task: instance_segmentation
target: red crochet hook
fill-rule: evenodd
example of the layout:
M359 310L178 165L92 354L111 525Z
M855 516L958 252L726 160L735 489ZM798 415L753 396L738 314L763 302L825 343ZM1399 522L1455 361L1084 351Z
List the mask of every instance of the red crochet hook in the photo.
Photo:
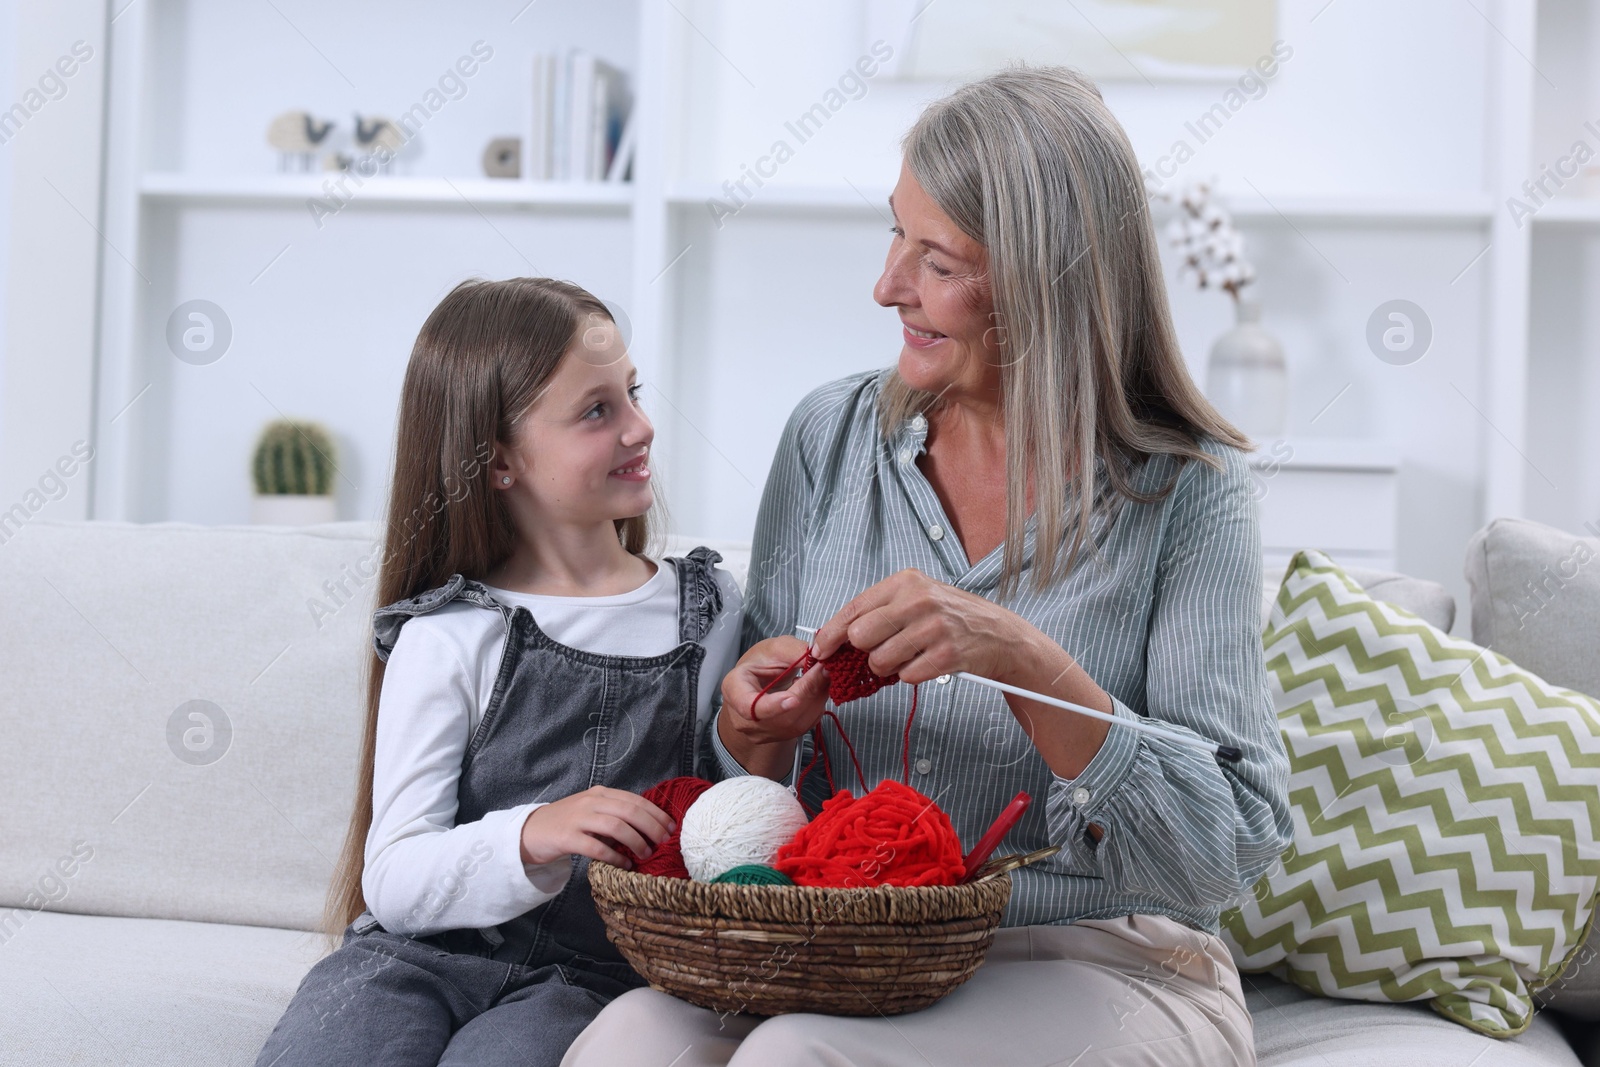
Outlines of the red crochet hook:
M1031 798L1027 791L1019 792L995 820L966 858L963 881L968 880L985 863L1007 833L1014 827L1030 804Z

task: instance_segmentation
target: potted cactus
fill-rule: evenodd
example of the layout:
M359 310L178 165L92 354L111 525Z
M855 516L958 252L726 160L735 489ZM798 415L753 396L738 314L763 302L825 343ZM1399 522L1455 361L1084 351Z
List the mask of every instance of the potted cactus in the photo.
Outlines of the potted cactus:
M254 489L251 521L264 524L303 525L335 521L337 517L333 487L335 471L335 450L331 435L318 423L280 418L264 426L256 446L252 466Z

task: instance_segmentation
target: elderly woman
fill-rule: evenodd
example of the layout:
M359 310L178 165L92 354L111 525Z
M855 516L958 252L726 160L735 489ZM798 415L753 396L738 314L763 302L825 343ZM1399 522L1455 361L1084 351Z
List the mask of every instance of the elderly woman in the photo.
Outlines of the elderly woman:
M910 770L910 783L947 810L967 848L1020 789L1035 799L1002 852L1062 846L1052 858L1017 872L1001 931L976 975L943 1000L916 1014L868 1017L718 1015L650 989L631 990L606 1007L567 1054L571 1064L1254 1064L1253 1027L1218 918L1289 844L1288 767L1264 675L1258 611L1263 561L1243 437L1195 389L1174 338L1142 177L1129 141L1091 82L1071 69L1020 67L968 85L928 107L905 138L887 261L873 297L900 315L905 341L895 367L855 374L812 390L787 420L761 501L745 602L742 659L722 684L723 703L709 742L722 775L760 774L786 783L819 734L842 786L855 785L842 739L830 728L814 734L826 696L825 668L790 681L785 670L808 646L824 659L846 642L868 652L871 670L921 687L905 751L909 689L895 685L847 705L841 716L871 786ZM966 671L1115 715L1111 723L954 678ZM1176 733L1237 746L1238 761L1122 724L1150 718Z

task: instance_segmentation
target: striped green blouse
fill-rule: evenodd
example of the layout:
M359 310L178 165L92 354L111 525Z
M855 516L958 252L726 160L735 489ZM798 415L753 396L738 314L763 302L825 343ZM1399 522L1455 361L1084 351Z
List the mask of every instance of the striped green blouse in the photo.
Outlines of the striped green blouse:
M1103 490L1090 526L1102 558L1082 552L1071 574L1041 595L1025 580L1009 601L997 597L1003 545L976 562L968 561L933 488L914 461L925 449L926 418L910 417L885 441L877 429L877 399L887 368L828 382L804 396L786 423L761 499L744 599L741 648L783 633L806 640L845 603L869 586L906 567L1002 604L1054 639L1112 696L1118 718L1146 716L1242 750L1238 763L1224 763L1204 750L1112 724L1103 746L1075 779L1055 775L1030 742L999 692L949 675L920 685L909 749L912 785L939 803L968 849L1020 789L1035 801L996 854L1063 845L1053 858L1016 873L1004 925L1050 924L1139 913L1159 913L1216 934L1220 917L1291 842L1287 758L1268 691L1260 632L1261 537L1245 455L1206 436L1201 446L1225 460L1223 474L1197 461L1185 464L1170 495L1141 505ZM902 742L911 689L901 684L848 703L838 712L859 756L868 787L902 773ZM848 752L830 724L823 728L836 786L859 790ZM1141 491L1163 486L1179 464L1162 453L1134 472ZM725 778L745 773L711 729L707 742L714 772ZM827 786L815 769L804 783L814 811ZM1034 517L1026 529L1025 560L1032 562ZM1098 843L1086 829L1091 821L1104 830Z

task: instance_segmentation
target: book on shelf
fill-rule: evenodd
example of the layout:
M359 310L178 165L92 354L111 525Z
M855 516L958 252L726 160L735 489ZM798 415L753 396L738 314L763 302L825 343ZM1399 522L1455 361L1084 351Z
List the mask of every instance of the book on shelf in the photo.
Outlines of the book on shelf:
M565 52L535 53L532 68L532 112L524 173L532 180L587 181L621 181L629 179L634 143L632 96L627 72L588 51L574 47Z

